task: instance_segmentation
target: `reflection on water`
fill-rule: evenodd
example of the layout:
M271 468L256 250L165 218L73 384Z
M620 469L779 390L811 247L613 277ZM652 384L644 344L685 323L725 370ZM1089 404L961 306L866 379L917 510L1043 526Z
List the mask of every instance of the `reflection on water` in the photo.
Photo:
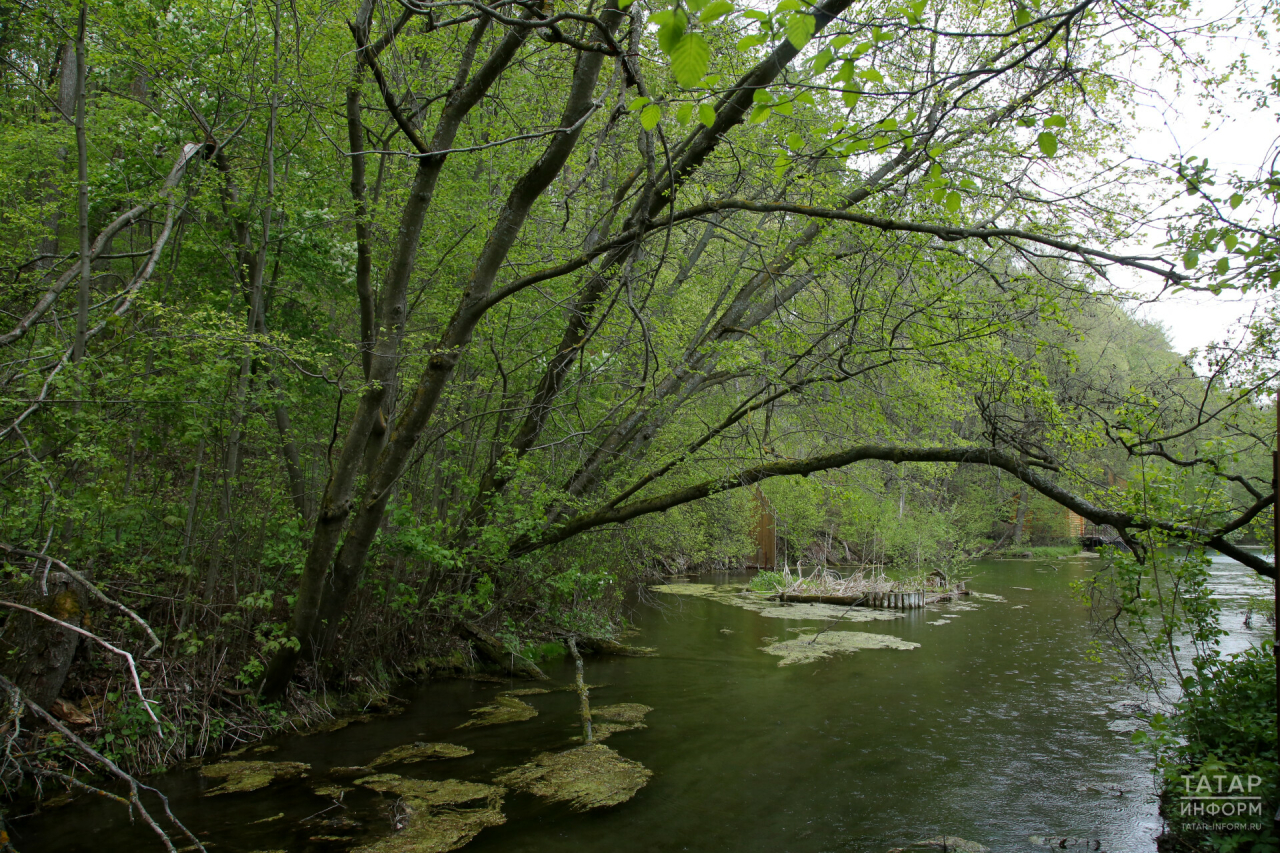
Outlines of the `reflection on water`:
M899 619L833 626L895 636L920 648L863 650L784 668L759 648L792 629L826 624L775 618L707 599L645 595L632 616L641 633L632 641L659 649L657 658L586 658L593 702L648 704L647 728L613 734L608 745L654 772L648 783L630 803L584 814L518 792L505 795L506 824L484 829L466 851L761 851L854 851L872 853L945 833L985 844L994 850L1036 850L1028 836L1097 839L1109 851L1151 851L1158 824L1147 762L1129 743L1136 696L1115 679L1115 666L1090 661L1088 615L1068 589L1097 565L1091 560L983 562L971 568L970 588L1004 598L963 601L908 613ZM414 741L449 742L474 750L464 757L386 768L410 777L485 782L541 751L567 748L578 731L577 697L567 690L520 697L538 709L537 717L503 726L457 728L508 685L454 680L423 686L406 713L316 736L277 738L271 760L310 763L310 776L251 793L202 798L199 774L179 771L158 778L180 815L219 851L338 851L368 843L390 831L389 798L356 786L339 803L310 789L334 784L328 769L366 764L390 748ZM22 851L136 851L159 848L142 826L130 827L117 806L83 799L19 825L15 840ZM1239 630L1245 598L1268 591L1243 568L1224 560L1214 564L1214 583L1229 610L1223 622ZM573 681L567 664L550 672L560 685ZM743 576L702 578L718 584Z

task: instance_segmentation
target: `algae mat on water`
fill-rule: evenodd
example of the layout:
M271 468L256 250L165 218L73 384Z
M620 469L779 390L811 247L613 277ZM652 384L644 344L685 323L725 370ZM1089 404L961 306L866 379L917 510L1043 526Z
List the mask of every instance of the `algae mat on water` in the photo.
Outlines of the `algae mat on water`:
M207 778L220 778L226 781L205 793L205 797L228 793L253 791L265 787L276 779L286 779L300 776L311 767L307 764L295 762L233 761L226 761L202 767L200 773Z
M864 649L892 649L909 650L918 648L919 644L906 641L887 635L848 631L828 631L817 635L802 634L796 638L774 642L760 649L765 652L782 657L779 666L811 662L830 657L833 653L851 653Z
M653 591L671 595L704 598L755 612L770 618L827 621L837 619L852 622L886 621L902 618L905 614L900 611L845 606L819 603L798 603L769 601L767 593L748 591L745 586L729 584L721 585L689 583L658 585L649 588Z
M514 769L498 777L495 782L557 802L567 802L577 811L616 805L629 800L646 784L652 773L640 763L623 757L603 744L595 743L558 753L541 753L530 763Z
M368 766L372 768L393 763L414 763L428 760L458 758L474 754L471 749L457 745L445 743L431 743L415 742L388 750L371 761Z
M471 712L476 718L462 724L456 728L476 727L523 721L537 716L538 712L533 706L509 695L500 695L495 698L493 703L475 709Z
M392 835L357 849L354 853L443 853L465 846L484 828L503 824L506 819L501 810L504 787L456 780L435 781L403 778L394 774L379 774L357 780L358 784L376 791L398 795L405 814L404 827ZM485 802L482 807L461 807L479 802Z

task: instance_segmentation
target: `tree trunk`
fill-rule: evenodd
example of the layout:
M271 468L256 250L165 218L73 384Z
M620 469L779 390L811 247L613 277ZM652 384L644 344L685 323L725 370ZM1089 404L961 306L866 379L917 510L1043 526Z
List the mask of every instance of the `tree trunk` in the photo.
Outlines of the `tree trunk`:
M10 680L34 703L48 709L59 696L79 644L80 636L74 632L28 613L11 612L0 640L0 673ZM48 595L41 596L31 606L63 622L81 627L87 603L81 590L65 572L50 573L47 582Z

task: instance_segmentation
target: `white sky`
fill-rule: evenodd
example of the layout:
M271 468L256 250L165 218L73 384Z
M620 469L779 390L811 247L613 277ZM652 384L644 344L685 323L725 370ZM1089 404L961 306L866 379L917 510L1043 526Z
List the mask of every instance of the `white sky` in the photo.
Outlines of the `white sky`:
M1206 157L1221 172L1237 171L1251 177L1267 159L1280 132L1275 103L1270 109L1255 111L1251 103L1234 100L1234 87L1223 93L1220 105L1226 114L1215 116L1197 99L1194 85L1184 94L1177 94L1171 80L1155 79L1150 85L1156 91L1142 97L1137 115L1139 129L1133 153L1146 159L1167 162L1178 155ZM1158 303L1143 305L1138 313L1165 326L1176 349L1184 352L1230 336L1233 326L1251 313L1259 296L1228 293L1216 297L1202 292L1162 296ZM1213 45L1191 45L1219 62L1229 61L1245 49L1256 59L1270 63L1269 52L1243 35L1234 39L1218 38ZM1136 290L1154 295L1160 286L1150 278L1133 278L1124 283ZM1164 238L1163 233L1151 233L1147 245L1137 244L1133 248L1155 253L1153 246Z

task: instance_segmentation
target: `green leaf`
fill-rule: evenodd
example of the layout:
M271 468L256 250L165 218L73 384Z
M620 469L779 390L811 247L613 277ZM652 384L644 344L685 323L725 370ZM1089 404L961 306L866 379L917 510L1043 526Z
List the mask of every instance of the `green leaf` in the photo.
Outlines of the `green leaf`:
M951 191L946 194L944 203L947 211L954 214L959 211L962 203L962 199L959 193L955 191Z
M698 106L698 113L699 121L705 126L709 128L715 123L716 115L714 108L710 105L705 103Z
M881 136L875 136L872 141L873 146L877 149L884 148L891 144L891 140L889 137Z
M1228 258L1224 257L1218 260L1216 266L1216 272L1220 275L1225 275L1229 270L1230 263Z
M793 104L790 102L780 102L773 105L773 110L777 113L788 116L793 115Z
M766 88L758 88L753 92L752 97L753 103L758 104L773 104L773 96Z
M894 36L889 33L885 33L879 26L873 26L872 31L872 37L874 42L879 42L891 40Z
M1065 128L1067 125L1067 121L1064 116L1055 114L1050 116L1044 120L1043 125L1046 128Z
M842 92L842 99L847 108L852 109L856 108L858 102L861 96L860 92L855 90L847 89Z
M831 49L838 51L854 40L850 35L842 35L835 38L831 43Z
M748 120L749 124L755 124L762 123L767 120L772 111L771 106L764 104L757 104L754 108Z
M930 166L929 173L930 180L940 180L942 176L942 168L940 164L935 162Z
M873 43L869 41L864 41L857 45L852 52L852 57L855 59L859 58L868 52L873 49Z
M786 143L789 148L793 150L802 150L805 146L804 139L799 133L793 131L786 136Z
M1193 269L1199 264L1199 257L1197 253L1193 251L1188 251L1183 258L1184 267L1187 269Z
M775 160L774 167L774 173L777 178L783 177L790 167L792 160L788 155L782 154Z
M685 88L693 87L707 74L709 59L709 46L703 37L696 33L686 33L674 47L671 53L671 70L678 84Z
M1229 200L1229 205L1233 210L1238 208L1244 202L1244 197L1239 193L1234 193Z
M815 73L821 73L834 62L835 56L831 48L828 47L819 52L812 60L812 65Z
M694 107L693 103L684 103L679 106L676 113L676 119L681 125L688 124L691 119Z
M658 124L662 113L661 108L655 104L650 104L641 111L640 118L642 127L647 131L652 131Z
M739 40L736 45L736 49L740 52L746 52L752 48L765 43L767 39L764 34L753 34L745 37Z
M635 0L619 0L619 9L625 9L629 7Z
M776 8L775 12L798 11L803 8L799 0L782 0Z
M673 56L674 52L683 41L688 22L686 14L680 9L675 9L672 13L671 20L664 25L660 26L657 34L660 49L669 56ZM703 71L698 75L699 79L705 72L705 66Z
M884 83L884 77L878 70L873 68L869 68L857 73L857 76L874 83Z
M747 9L742 12L744 17L754 20L764 22L769 20L769 14L762 11L751 9Z
M1238 238L1234 232L1227 231L1223 235L1223 243L1228 251L1233 251L1236 247L1238 243Z
M1015 12L1014 17L1015 25L1019 27L1025 26L1031 22L1032 18L1030 12L1025 9L1019 9Z
M697 13L702 9L706 2L706 0L685 0L685 4L691 12Z
M898 129L898 121L893 118L888 118L880 122L878 126L885 131L892 131Z
M717 74L707 74L701 82L702 86L709 89L715 87L720 81L723 75Z
M1037 144L1040 150L1045 156L1052 157L1055 155L1058 149L1058 139L1052 132L1044 131L1039 134L1037 138Z
M627 109L633 112L643 108L645 106L650 102L650 98L643 96L639 96L632 100L628 105Z
M803 48L812 37L815 31L816 23L813 15L803 14L797 14L789 17L786 24L786 35L789 42L798 50Z
M795 100L799 103L815 106L815 101L812 94L808 91L802 91L796 96Z
M727 0L713 0L701 13L699 17L700 21L704 23L710 23L725 15L732 13L735 8L732 3Z
M941 187L934 190L932 194L933 201L940 204L944 201L948 192L945 187Z
M833 82L839 83L846 82L852 79L856 67L853 61L846 59L842 64L839 70L833 77Z

